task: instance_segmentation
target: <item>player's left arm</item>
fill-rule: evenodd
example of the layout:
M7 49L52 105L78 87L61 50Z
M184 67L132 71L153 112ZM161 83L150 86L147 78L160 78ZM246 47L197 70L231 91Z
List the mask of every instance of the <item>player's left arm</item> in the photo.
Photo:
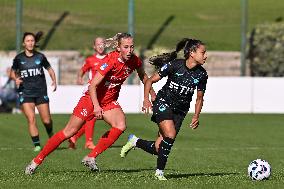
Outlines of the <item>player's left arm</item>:
M190 126L192 129L196 129L199 125L199 116L201 112L203 104L204 98L203 100L204 95L204 91L197 91L197 96L195 106L195 112L192 118Z
M52 84L51 85L53 88L53 92L56 91L57 87L57 85L55 73L49 62L45 56L45 55L42 54L42 65L48 72L52 80Z
M139 77L143 84L145 84L148 78L148 76L145 71L143 67L142 66L136 69ZM151 101L154 101L156 97L156 94L152 87L151 86L150 93L151 97Z
M196 129L199 125L199 116L201 112L202 106L203 108L204 95L206 88L208 77L207 73L205 71L204 75L200 81L197 87L197 96L195 106L195 112L192 118L190 126L192 129Z
M56 76L54 71L52 67L49 67L47 70L52 80L52 83L53 91L56 91L57 87Z

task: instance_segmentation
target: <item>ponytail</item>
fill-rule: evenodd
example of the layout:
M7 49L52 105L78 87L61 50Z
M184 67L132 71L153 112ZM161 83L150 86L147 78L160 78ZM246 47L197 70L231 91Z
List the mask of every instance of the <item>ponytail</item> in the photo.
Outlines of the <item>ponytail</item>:
M153 56L149 58L149 63L153 65L158 69L162 67L165 64L177 58L177 52L175 51L173 51L169 53L164 53L160 55Z
M42 37L44 33L42 31L38 31L35 35L35 42L37 43L41 40L41 36Z
M177 54L183 49L184 51L184 58L187 60L189 58L190 52L195 52L197 48L201 45L204 45L204 43L199 40L191 39L187 38L183 38L180 42L178 42L176 46L176 50L169 53L166 53L159 55L154 56L149 58L149 63L153 65L157 68L160 68L165 64L177 58Z
M114 49L121 43L121 39L128 38L132 38L131 34L125 33L118 33L116 34L112 37L111 38L107 38L105 41L105 47L108 48L109 48L109 47Z
M43 32L41 31L39 31L35 34L31 32L24 32L22 40L24 43L24 41L26 37L26 36L30 35L34 37L35 41L35 47L39 47L39 44L38 43L43 35Z

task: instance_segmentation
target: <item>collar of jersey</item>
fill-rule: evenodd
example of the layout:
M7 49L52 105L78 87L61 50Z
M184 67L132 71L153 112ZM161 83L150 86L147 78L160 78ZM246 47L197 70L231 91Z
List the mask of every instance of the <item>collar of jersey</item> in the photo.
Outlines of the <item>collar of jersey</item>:
M117 59L119 62L124 64L125 63L121 58L117 58Z
M102 59L106 57L106 55L102 55L96 54L95 56L97 57L95 58Z

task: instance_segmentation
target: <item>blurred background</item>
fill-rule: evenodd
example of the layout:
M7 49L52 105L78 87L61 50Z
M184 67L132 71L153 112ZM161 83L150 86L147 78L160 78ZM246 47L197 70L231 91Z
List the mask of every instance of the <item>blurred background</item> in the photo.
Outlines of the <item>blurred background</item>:
M97 36L110 37L119 32L128 32L135 36L135 53L143 59L147 73L151 75L155 69L147 61L148 57L174 49L177 42L185 37L200 39L207 44L208 60L205 66L209 75L209 81L216 82L215 92L219 97L222 90L233 92L242 103L232 104L228 98L229 106L243 105L248 106L244 112L255 112L254 98L264 99L264 96L254 97L253 94L263 93L263 89L254 92L255 85L244 86L260 77L272 78L277 80L264 81L267 91L279 90L278 83L282 84L281 78L284 74L284 23L283 19L284 2L280 0L219 0L215 1L205 0L201 1L187 0L159 0L155 1L147 0L95 0L0 0L0 70L1 78L5 77L7 67L11 66L13 59L17 52L21 51L22 35L25 31L35 32L44 31L44 37L41 41L39 50L43 52L48 58L56 72L59 85L66 86L76 84L76 74L84 62L85 58L93 53L92 48L93 39ZM139 85L139 80L135 74L126 81L125 85ZM232 86L239 86L248 90L238 89ZM239 93L245 94L244 100ZM271 112L280 112L277 108ZM275 83L275 88L268 89L267 87L273 87ZM213 92L207 92L214 97ZM271 104L271 98L266 101ZM211 109L217 109L214 104ZM219 87L228 85L229 88ZM222 84L225 80L229 84ZM234 112L244 111L238 109ZM229 111L225 107L224 112ZM210 85L215 87L214 82ZM229 96L234 100L234 96ZM282 94L281 90L278 94Z

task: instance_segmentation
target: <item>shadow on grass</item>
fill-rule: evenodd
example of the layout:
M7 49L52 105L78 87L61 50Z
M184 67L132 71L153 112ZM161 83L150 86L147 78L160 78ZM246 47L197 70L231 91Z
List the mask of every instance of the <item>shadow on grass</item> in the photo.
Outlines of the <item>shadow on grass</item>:
M180 174L176 173L167 175L167 178L186 178L200 176L205 176L209 177L208 176L212 177L217 176L223 176L234 175L238 175L241 173L236 173L237 172L233 173L182 173Z

